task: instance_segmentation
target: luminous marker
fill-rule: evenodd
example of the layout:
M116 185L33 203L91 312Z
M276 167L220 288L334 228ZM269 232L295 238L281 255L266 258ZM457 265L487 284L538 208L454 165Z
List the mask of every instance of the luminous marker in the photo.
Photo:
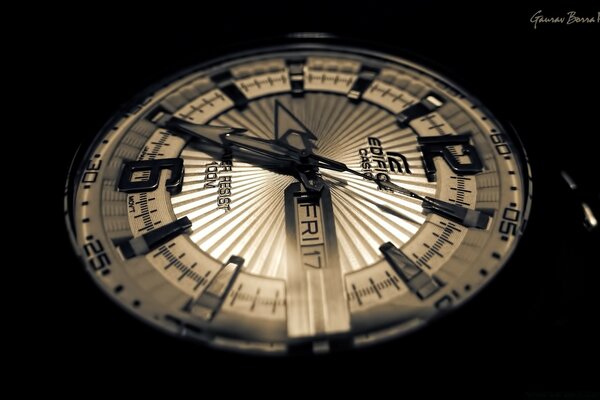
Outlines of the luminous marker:
M190 301L185 309L192 314L205 320L212 320L221 307L224 300L232 287L239 272L244 262L243 258L235 255L230 257L228 261L216 275L208 286L199 297Z
M398 125L403 128L407 127L411 121L415 119L426 115L436 110L441 107L444 103L443 99L437 95L433 93L429 93L417 103L412 105L405 109L396 116Z
M430 276L422 270L397 248L391 242L387 242L380 246L380 250L388 262L394 269L410 290L423 300L427 298L439 290L443 285L436 277Z
M355 102L360 100L364 91L368 88L379 72L379 69L374 68L366 66L363 66L360 72L351 89L347 95L351 100Z
M183 233L193 225L187 217L183 217L166 225L151 231L141 236L132 239L127 242L120 244L119 248L126 259L129 259L137 256L144 255L160 245L174 238Z

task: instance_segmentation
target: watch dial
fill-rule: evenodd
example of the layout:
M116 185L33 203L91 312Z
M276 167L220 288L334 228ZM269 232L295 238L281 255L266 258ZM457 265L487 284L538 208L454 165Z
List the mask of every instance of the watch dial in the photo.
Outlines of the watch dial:
M360 49L307 44L261 49L228 57L193 69L150 91L128 110L118 115L98 134L71 175L67 198L68 220L75 248L96 281L114 300L153 325L173 333L217 345L244 351L287 352L300 348L318 352L370 344L418 328L470 298L507 263L526 224L531 195L529 171L517 138L474 98L443 77L414 62Z

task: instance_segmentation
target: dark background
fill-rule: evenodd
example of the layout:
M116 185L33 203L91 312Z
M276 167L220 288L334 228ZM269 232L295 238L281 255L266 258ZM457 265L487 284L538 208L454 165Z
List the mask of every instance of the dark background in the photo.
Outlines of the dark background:
M599 76L598 48L600 25L543 25L534 30L529 20L535 11L542 9L545 15L561 15L572 9L580 15L597 15L598 10L584 5L544 6L542 1L528 4L463 6L448 2L367 1L361 2L228 3L192 6L174 3L146 5L135 12L108 5L68 11L53 9L57 17L44 20L45 33L40 43L49 55L38 61L50 72L44 78L59 98L49 109L61 122L50 134L56 160L54 177L44 182L56 196L51 216L58 215L57 226L63 227L61 190L70 163L79 143L94 135L121 106L148 86L181 69L228 51L295 32L329 32L425 60L463 85L492 110L515 125L528 151L534 174L534 204L529 227L512 261L486 289L465 307L424 330L401 339L369 349L320 357L275 359L240 356L181 341L155 331L125 313L98 290L73 255L65 231L57 255L62 262L53 269L47 285L52 306L44 332L43 354L68 366L65 374L87 382L125 382L133 380L165 387L161 379L207 385L218 376L256 377L255 388L264 391L274 380L293 389L315 390L322 384L337 389L365 386L375 398L381 390L399 394L406 390L452 389L460 391L483 387L482 396L506 390L518 393L557 390L589 390L597 387L598 337L594 327L598 319L597 299L598 238L584 230L580 206L557 173L564 168L580 183L583 195L600 212L597 156ZM232 383L225 391L243 389Z

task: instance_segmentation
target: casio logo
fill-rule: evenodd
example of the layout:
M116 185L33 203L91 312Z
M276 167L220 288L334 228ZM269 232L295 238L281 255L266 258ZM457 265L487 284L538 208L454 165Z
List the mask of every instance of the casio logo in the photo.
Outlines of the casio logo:
M411 174L409 165L405 156L398 152L385 152L381 141L374 137L368 137L368 147L359 149L359 154L361 158L360 164L361 172L374 177L379 180L384 181L390 181L389 173L394 173Z

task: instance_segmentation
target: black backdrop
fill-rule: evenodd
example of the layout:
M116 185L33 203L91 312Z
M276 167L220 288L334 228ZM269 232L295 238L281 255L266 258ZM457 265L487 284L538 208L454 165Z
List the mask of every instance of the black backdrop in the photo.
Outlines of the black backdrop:
M534 12L542 8L547 15L559 15L572 9L583 15L596 15L599 11L588 6L543 6L542 2L510 6L490 5L469 6L425 1L414 3L370 0L366 2L321 2L217 4L147 4L135 12L107 4L69 11L52 8L53 18L44 18L41 42L46 55L33 66L50 72L42 77L59 100L49 106L56 126L48 132L56 159L52 161L53 178L43 182L56 197L49 215L58 216L54 231L62 234L58 251L52 238L53 253L59 259L44 283L48 305L42 312L41 350L47 360L60 360L66 376L93 383L139 382L139 386L178 387L177 380L196 387L208 385L216 376L257 378L255 388L267 391L275 380L293 389L315 390L321 383L337 389L365 386L375 397L380 390L401 394L403 390L449 389L462 391L482 386L485 398L498 391L581 390L594 388L599 351L594 324L599 319L596 306L598 257L596 249L600 241L582 228L580 210L557 173L564 168L583 185L584 193L597 208L599 192L596 138L599 134L598 111L600 25L544 25L534 29L529 21ZM154 331L124 312L97 289L73 255L62 222L62 189L68 166L79 143L96 132L115 111L145 87L187 66L247 43L301 31L328 32L353 39L385 45L430 60L514 124L523 139L534 169L534 205L529 228L512 262L473 302L424 331L383 345L359 351L312 358L275 359L240 356L181 341ZM242 389L233 383L224 388L225 392Z

